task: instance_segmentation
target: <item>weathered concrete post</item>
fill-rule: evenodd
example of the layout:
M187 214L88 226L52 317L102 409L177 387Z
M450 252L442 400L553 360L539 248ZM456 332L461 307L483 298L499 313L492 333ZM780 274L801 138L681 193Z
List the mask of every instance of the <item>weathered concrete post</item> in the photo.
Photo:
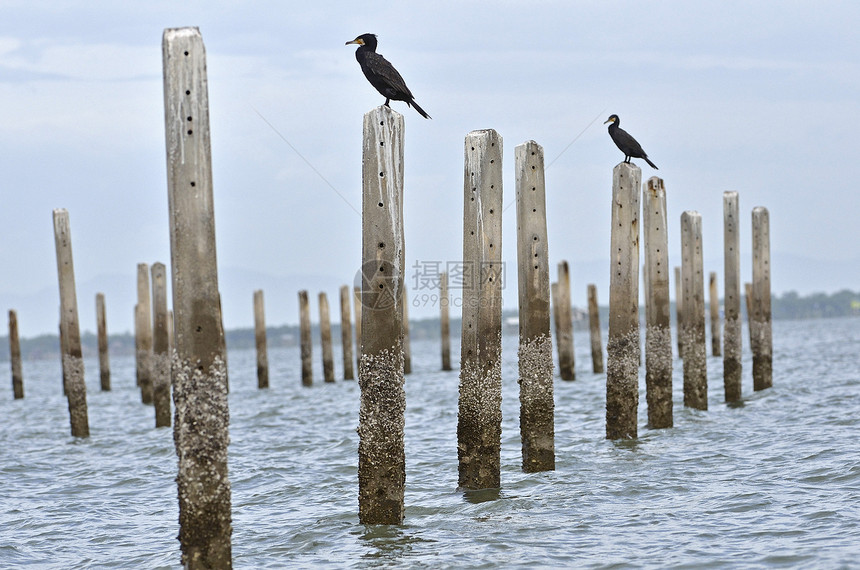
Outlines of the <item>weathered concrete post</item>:
M683 329L683 324L682 320L684 311L683 310L683 283L680 266L674 266L675 295L676 317L677 346L678 352L678 357L682 359L684 358L683 345L684 339L681 333Z
M153 321L152 325L153 337L153 345L151 365L151 373L153 400L155 411L155 427L169 427L171 423L170 399L171 395L171 357L168 347L168 316L167 303L166 266L159 262L152 265L151 270Z
M546 218L544 163L543 148L534 141L529 141L515 147L519 305L519 349L520 425L524 472L554 470L554 413L552 340L550 330L550 286Z
M575 361L570 283L570 277L568 261L560 261L558 265L558 311L557 340L560 376L562 380L575 380Z
M452 370L450 354L450 318L448 284L448 272L443 272L440 276L440 317L441 339L441 347L442 371L448 371Z
M68 398L68 381L67 372L64 363L65 354L68 352L68 348L64 331L63 332L62 317L62 308L60 311L60 319L58 336L60 348L60 358L61 362L63 395Z
M341 337L344 371L344 380L354 380L353 351L352 328L350 305L350 290L348 286L344 285L340 289L341 329Z
M264 303L264 295L262 290L256 290L253 294L254 320L255 322L255 338L257 369L258 389L265 389L269 387L269 373L267 351L267 343L265 314Z
M719 301L717 275L716 272L710 272L709 277L709 297L710 323L712 346L712 356L721 356L720 335L721 326L720 325L720 305Z
M651 177L643 188L642 203L644 246L646 322L645 358L646 368L646 397L648 409L648 425L652 428L667 428L673 426L672 382L673 362L670 317L669 268L666 196L663 180L657 177Z
M152 330L152 315L150 295L149 268L147 263L138 263L137 268L137 305L139 313L136 325L136 347L137 377L141 392L141 401L145 404L153 404L152 369L152 347L153 343Z
M685 406L707 411L707 354L705 332L705 304L702 241L702 218L698 212L686 211L681 215L682 275L683 306L682 327L679 335L683 337L684 355L683 369L684 385L684 402Z
M596 284L589 284L587 288L590 338L592 361L592 367L595 374L603 373L604 369L599 309Z
M723 196L724 230L724 314L725 318L723 343L724 347L723 358L725 402L736 402L741 400L742 350L742 328L740 306L741 293L740 286L740 245L738 219L739 213L738 192L725 192Z
M97 337L99 358L100 378L101 391L111 391L110 374L110 369L108 347L108 338L106 322L105 297L103 293L96 294L96 305Z
M308 293L305 289L298 292L299 301L300 323L300 345L301 367L301 380L303 386L312 386L313 382L312 351L312 343L310 313Z
M334 366L332 342L330 318L330 310L326 292L319 292L318 297L320 320L320 332L323 372L324 381L330 383L335 381L334 372Z
M494 129L472 131L465 138L463 250L462 324L458 414L458 481L462 489L500 488L501 410L501 351L503 263L501 254L503 195L502 157L503 139Z
M9 309L9 331L10 357L12 378L13 392L14 399L20 399L24 398L23 374L22 373L21 353L16 311Z
M409 303L405 283L403 288L402 311L402 316L403 320L402 329L402 339L404 363L404 374L410 374L412 370L411 361L411 346L409 326L409 318L408 307Z
M88 437L89 433L86 391L77 306L69 216L66 209L54 209L53 214L54 232L58 273L61 314L60 326L63 338L61 343L64 349L63 358L63 371L67 393L71 427L71 436L76 437Z
M401 524L404 516L405 464L404 435L405 413L404 362L402 339L404 270L403 183L404 125L403 116L386 106L380 106L366 113L363 121L362 222L362 350L359 367L360 402L358 475L359 485L359 519L362 524Z
M229 416L224 348L221 338L221 322L217 267L209 125L208 86L204 46L198 28L165 29L163 39L164 89L175 347L172 368L175 411L174 438L179 464L177 480L182 564L188 568L231 568L231 491L228 475Z
M607 348L606 411L606 439L634 439L638 437L638 374L640 350L638 294L639 276L639 190L641 183L641 170L634 164L621 162L613 169L613 188L611 242L611 264L609 314L609 336Z
M769 211L764 207L755 207L752 212L753 262L751 322L750 326L753 350L753 386L755 391L772 387L772 338L769 227Z

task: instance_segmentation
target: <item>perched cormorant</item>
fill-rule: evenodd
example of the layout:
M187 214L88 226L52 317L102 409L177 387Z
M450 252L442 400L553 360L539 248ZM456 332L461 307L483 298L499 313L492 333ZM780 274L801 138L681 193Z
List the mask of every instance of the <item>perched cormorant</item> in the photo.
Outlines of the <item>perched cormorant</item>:
M368 81L386 98L385 105L390 106L388 101L393 100L405 101L408 106L412 106L425 118L432 118L414 101L414 97L401 76L391 63L386 60L381 54L376 53L377 43L377 38L375 34L364 34L351 41L346 42L346 45L353 44L359 45L355 53L355 57Z
M629 163L631 158L643 158L654 170L659 168L649 159L639 143L628 133L619 127L620 123L620 118L614 114L607 119L604 124L611 123L608 129L609 134L616 145L625 155L625 162Z

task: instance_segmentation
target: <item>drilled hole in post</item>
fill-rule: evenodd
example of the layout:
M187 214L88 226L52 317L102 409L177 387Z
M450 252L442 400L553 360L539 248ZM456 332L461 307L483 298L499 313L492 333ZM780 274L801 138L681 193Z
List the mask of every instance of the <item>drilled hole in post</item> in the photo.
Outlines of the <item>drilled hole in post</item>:
M189 55L189 52L188 51L184 51L184 55L187 56Z
M189 129L187 132L188 135L192 135L193 134L193 130Z
M191 91L190 90L186 90L185 93L186 95L190 95L191 93Z
M383 203L381 202L379 202L378 205L379 207L383 207Z
M193 120L191 116L188 116L187 119L188 122L192 122L192 120Z
M380 172L379 175L380 177L384 177L384 172Z
M190 184L193 188L194 187L196 186L196 182L192 181L191 180Z
M381 249L385 247L385 243L383 242L379 242L378 247Z

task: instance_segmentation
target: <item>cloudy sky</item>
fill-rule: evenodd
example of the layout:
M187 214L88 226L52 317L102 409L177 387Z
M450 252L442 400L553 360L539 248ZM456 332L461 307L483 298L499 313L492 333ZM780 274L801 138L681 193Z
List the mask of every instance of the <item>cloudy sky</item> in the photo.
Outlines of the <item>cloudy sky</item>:
M494 128L503 136L506 204L503 244L509 285L516 281L513 148L532 138L545 148L550 257L571 261L574 304L584 305L586 284L596 282L607 301L611 172L622 158L602 124L614 112L660 168L656 173L641 161L644 179L659 173L667 188L673 263L679 259L679 216L686 209L703 214L706 271L722 271L722 192L737 190L745 223L741 236L745 259L749 259L749 211L758 204L770 208L774 293L858 289L860 199L852 176L860 114L860 4L845 2L587 2L558 1L310 2L137 2L0 0L0 309L17 308L23 336L56 331L58 297L51 211L62 206L70 213L82 328L94 330L94 292L106 292L110 332L130 331L137 262L169 261L161 48L164 27L199 26L208 54L218 259L227 327L251 326L253 288L265 289L268 324L297 323L297 288L327 292L334 305L339 284L351 283L360 262L361 131L363 114L383 101L362 75L347 41L366 31L379 34L379 51L395 64L432 120L426 120L400 102L392 105L406 117L405 211L408 264L425 268L462 258L463 139L471 129ZM505 294L505 308L516 308L516 290L511 284ZM412 317L436 314L435 306L412 307Z

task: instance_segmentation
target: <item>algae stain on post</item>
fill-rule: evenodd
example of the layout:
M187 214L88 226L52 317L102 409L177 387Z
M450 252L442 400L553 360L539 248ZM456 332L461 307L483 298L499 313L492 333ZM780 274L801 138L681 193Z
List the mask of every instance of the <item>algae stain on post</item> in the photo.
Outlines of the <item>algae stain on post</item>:
M404 434L405 416L404 361L402 338L403 314L404 241L403 220L403 155L404 123L403 116L384 105L365 113L363 124L362 219L362 294L361 353L359 363L359 382L360 390L358 466L359 498L359 521L363 524L400 524L404 518L405 464Z
M163 37L164 90L174 327L174 349L172 366L174 403L174 440L179 463L177 480L182 564L189 568L232 568L232 545L231 490L228 474L229 412L227 394L227 374L222 333L217 269L205 49L198 28L165 29Z
M519 311L519 347L520 425L524 470L528 473L555 469L554 440L554 409L552 341L550 329L550 286L546 218L545 184L543 148L534 141L529 141L515 147Z
M465 138L464 174L463 259L462 319L457 432L458 466L458 485L466 489L500 488L501 412L501 348L503 265L501 253L503 194L502 157L503 139L494 129L471 131Z
M634 164L621 162L613 169L611 232L611 265L609 311L609 337L607 349L606 408L606 439L634 439L638 437L638 374L640 355L639 312L638 302L639 266L639 201L641 178L641 170Z

